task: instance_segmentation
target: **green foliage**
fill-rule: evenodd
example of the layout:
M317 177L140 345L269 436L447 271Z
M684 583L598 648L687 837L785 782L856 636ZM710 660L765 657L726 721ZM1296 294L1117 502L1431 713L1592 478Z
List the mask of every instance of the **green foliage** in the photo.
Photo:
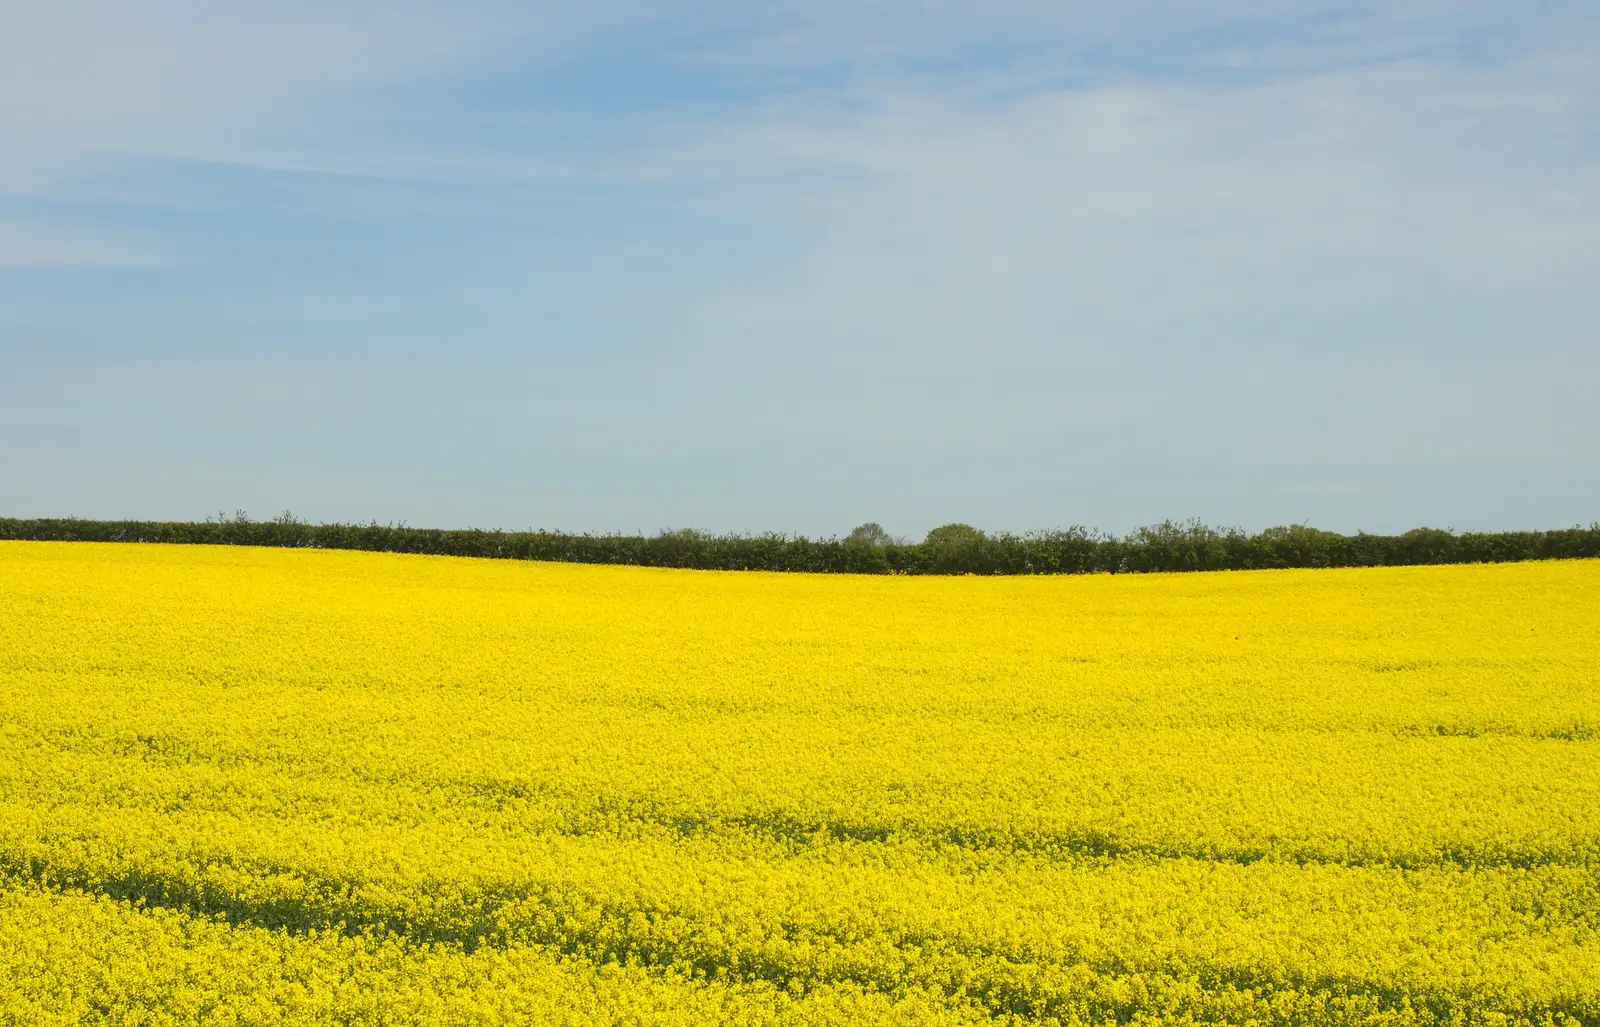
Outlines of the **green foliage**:
M1420 528L1395 536L1359 534L1347 536L1302 525L1278 526L1253 535L1236 528L1216 529L1195 521L1163 521L1118 538L1079 527L1023 534L986 533L968 524L947 524L931 530L921 544L902 544L874 523L861 525L844 538L815 539L780 534L720 535L682 528L651 536L571 534L547 531L451 530L412 528L404 525L310 524L287 512L259 523L241 511L199 523L0 518L0 540L154 542L302 547L704 569L907 574L1004 574L1117 573L1311 567L1389 566L1600 557L1600 523L1549 531L1479 533Z
M985 532L964 523L949 523L930 530L925 537L924 546L937 550L955 550L970 551L980 547L986 538Z
M878 522L866 522L855 527L843 541L848 545L883 548L896 542Z
M929 530L921 547L926 568L935 573L972 573L982 568L986 570L988 562L984 558L983 549L987 538L984 532L968 524L958 522L946 524Z
M899 544L878 522L866 522L853 529L842 542L840 555L843 560L839 569L857 573L886 573L891 569L888 560L888 548Z

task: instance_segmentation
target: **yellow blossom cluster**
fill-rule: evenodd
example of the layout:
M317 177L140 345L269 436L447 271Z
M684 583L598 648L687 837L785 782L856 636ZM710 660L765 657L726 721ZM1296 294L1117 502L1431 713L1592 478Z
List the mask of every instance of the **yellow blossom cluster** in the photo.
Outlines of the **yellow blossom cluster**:
M1351 570L1035 578L851 577L679 571L275 549L0 542L0 1024L1005 1024L1220 1023L1592 1027L1600 1022L1600 561Z

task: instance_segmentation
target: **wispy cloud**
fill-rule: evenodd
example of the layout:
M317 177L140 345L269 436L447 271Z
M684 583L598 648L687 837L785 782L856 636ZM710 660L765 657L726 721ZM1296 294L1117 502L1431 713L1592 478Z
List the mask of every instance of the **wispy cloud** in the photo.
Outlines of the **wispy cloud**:
M986 96L967 76L957 88L887 86L861 91L847 110L833 99L777 103L733 121L704 126L695 146L677 152L663 173L711 182L711 202L735 202L804 236L808 251L763 290L741 280L735 302L749 318L756 302L774 303L771 324L807 324L842 315L855 323L862 343L893 348L895 360L943 341L994 358L1012 346L1060 356L1091 340L1126 339L1137 325L1171 332L1225 318L1248 337L1242 318L1360 309L1435 306L1448 326L1450 308L1510 297L1589 303L1583 270L1600 254L1587 227L1600 215L1600 151L1580 126L1600 121L1600 91L1589 67L1523 58L1490 64L1409 59L1257 83L1131 82Z

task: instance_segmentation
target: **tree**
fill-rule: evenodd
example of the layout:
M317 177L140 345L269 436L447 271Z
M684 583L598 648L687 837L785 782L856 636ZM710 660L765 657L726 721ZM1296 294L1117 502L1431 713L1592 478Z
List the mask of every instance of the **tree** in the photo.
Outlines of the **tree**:
M986 539L984 532L966 523L950 523L935 528L929 531L922 545L931 569L940 573L982 572L983 545Z
M965 523L950 523L932 529L928 532L923 544L932 548L943 550L965 549L972 548L983 542L986 537L983 531Z
M846 537L844 541L847 545L880 548L893 544L894 540L878 522L866 522L855 527Z

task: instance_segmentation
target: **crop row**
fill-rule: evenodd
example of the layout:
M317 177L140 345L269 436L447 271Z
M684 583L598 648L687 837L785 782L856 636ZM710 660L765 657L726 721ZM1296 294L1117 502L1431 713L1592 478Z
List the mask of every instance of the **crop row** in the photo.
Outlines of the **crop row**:
M573 880L534 886L424 890L373 880L311 878L281 866L194 862L152 868L66 867L0 857L10 886L106 896L139 910L168 909L209 922L313 938L331 933L364 938L394 937L413 947L450 949L470 955L484 949L535 949L596 966L643 967L680 979L760 986L797 996L844 987L896 999L914 993L1033 1022L1122 1023L1135 1016L1230 1020L1259 1002L1272 1023L1347 1022L1352 1015L1416 1023L1482 1022L1496 1014L1520 1022L1593 1022L1600 1014L1600 992L1571 985L1596 969L1571 950L1530 948L1519 957L1506 951L1508 921L1481 941L1475 973L1453 960L1361 972L1347 963L1283 962L1238 922L1230 927L1243 951L1210 949L1206 926L1172 947L1062 948L1043 936L1011 940L981 931L982 906L971 910L958 930L918 929L877 908L869 919L795 909L777 916L748 888L742 901L727 891L679 902ZM1207 867L1151 866L1142 875L1203 881ZM1503 921L1511 907L1480 885L1468 887ZM1123 912L1151 930L1149 899ZM1460 932L1469 925L1446 915L1432 930ZM1255 882L1269 903L1273 881L1260 872Z

